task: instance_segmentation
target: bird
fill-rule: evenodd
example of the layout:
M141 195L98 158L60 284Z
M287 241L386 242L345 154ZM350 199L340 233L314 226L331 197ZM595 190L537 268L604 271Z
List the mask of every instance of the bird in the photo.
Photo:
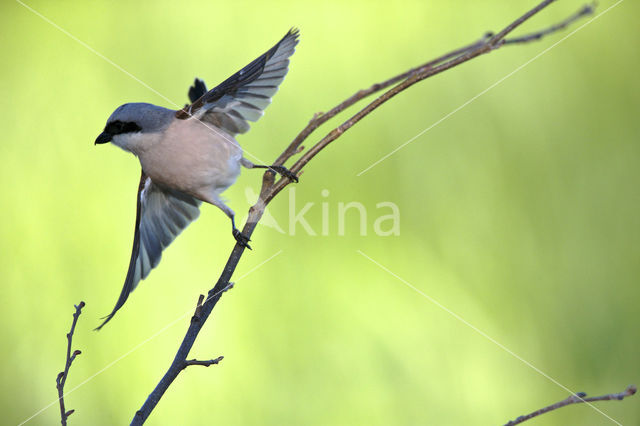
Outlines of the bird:
M211 204L221 209L231 220L233 237L241 245L250 249L249 238L242 234L235 225L234 212L220 199L220 194L236 181L242 167L271 170L297 183L297 176L284 167L254 164L243 156L243 151L234 136L249 131L249 122L255 122L261 117L288 72L289 61L299 40L299 30L291 28L282 39L266 52L211 90L207 90L204 81L196 78L188 92L190 103L178 111L147 103L127 103L120 106L110 115L103 130L96 139L94 145L110 143L137 157L141 165L141 177L138 185L136 215L133 245L124 285L113 310L96 330L100 329L111 320L137 286L159 263L163 252L185 228L199 216L202 202Z

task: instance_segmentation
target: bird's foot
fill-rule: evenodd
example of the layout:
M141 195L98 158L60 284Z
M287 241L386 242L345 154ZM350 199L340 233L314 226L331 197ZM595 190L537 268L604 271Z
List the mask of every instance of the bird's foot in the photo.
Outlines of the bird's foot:
M247 243L250 241L249 237L245 236L241 231L234 227L232 231L232 233L235 239L240 246L247 248L251 250L251 246Z
M274 165L269 167L272 170L276 172L282 176L289 178L292 182L298 183L299 181L297 175L292 172L287 168L283 166L278 166Z
M272 166L264 165L258 165L254 164L243 158L242 160L245 167L249 168L253 168L268 169L279 174L284 177L286 177L297 184L299 180L296 174L292 172L284 166L280 165L270 165Z
M273 165L269 166L265 165L252 165L251 168L257 168L268 169L281 175L281 176L289 178L292 182L298 183L299 179L295 174L285 167L280 165Z

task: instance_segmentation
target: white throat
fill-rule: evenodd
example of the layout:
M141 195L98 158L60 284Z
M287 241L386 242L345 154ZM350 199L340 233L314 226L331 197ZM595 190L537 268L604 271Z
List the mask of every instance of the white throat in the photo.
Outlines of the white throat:
M148 133L135 132L131 133L127 133L116 135L114 135L111 142L115 145L126 151L138 156L149 149L159 139L160 133Z

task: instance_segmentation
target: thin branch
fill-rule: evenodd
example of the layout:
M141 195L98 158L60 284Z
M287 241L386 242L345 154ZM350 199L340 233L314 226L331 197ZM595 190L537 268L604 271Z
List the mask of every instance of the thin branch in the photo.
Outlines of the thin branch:
M595 2L589 5L585 5L573 15L561 22L551 26L549 28L536 32L505 40L503 44L507 45L510 44L519 44L536 41L547 35L564 29L576 21L586 16L592 15L595 12L596 4Z
M396 95L418 82L457 66L474 58L497 49L506 44L505 36L555 0L545 0L496 34L488 33L480 40L440 56L417 67L356 93L326 113L318 113L312 119L279 156L273 164L282 165L293 156L303 151L302 143L322 124L365 97L398 83L339 126L334 129L304 153L290 169L295 174L299 177L304 166L329 144L371 112ZM146 420L170 385L185 367L186 359L201 329L224 292L233 285L230 280L244 251L244 247L236 243L219 278L203 303L199 303L188 329L171 365L132 420L132 425L142 425ZM247 220L242 230L242 234L250 238L263 214L266 205L292 181L286 177L282 177L276 183L274 171L269 170L264 174L259 198L256 204L250 208ZM539 31L539 36L513 41L513 45L536 40L557 30L547 30Z
M64 400L64 386L68 377L70 367L77 356L81 354L81 350L76 350L72 352L72 340L76 325L82 309L85 305L85 302L81 301L78 305L74 305L75 311L70 331L66 336L67 338L67 344L66 359L64 371L59 373L56 379L56 387L58 392L61 418L61 425L66 426L67 424L67 418L76 410L66 410Z
M208 367L211 365L217 364L225 357L221 356L217 357L217 358L209 360L195 360L197 359L190 360L186 360L184 364L183 369L188 367L189 366L197 365L201 366Z
M494 34L488 32L481 40L452 51L429 61L419 66L397 75L383 82L374 84L368 88L360 90L327 112L325 113L316 113L305 128L299 133L289 146L278 158L274 163L276 165L281 165L294 154L296 154L303 141L317 128L338 114L359 101L373 94L407 78L416 72L422 69L432 67L436 65L482 45Z
M522 416L505 424L505 426L513 426L545 413L570 405L584 403L588 403L597 401L620 400L633 395L637 392L637 387L634 385L630 385L623 392L610 394L594 397L586 397L587 393L580 392L554 404L548 406L535 411L529 414Z
M406 79L380 96L350 118L334 129L308 150L303 155L290 169L294 174L298 174L303 167L321 151L354 125L380 106L395 96L418 82L443 72L484 54L496 50L505 45L506 41L505 37L516 28L555 0L546 0L522 16L495 35L487 33L483 39L477 42L456 50L457 54L446 54L411 71ZM545 35L565 27L567 21L574 22L578 18L593 12L589 5L585 7L568 19L547 29L516 39L511 44L522 44L541 39ZM314 130L324 122L322 116L316 116L311 122L293 141L278 160L291 157L289 153L297 151L298 145ZM283 178L278 181L273 189L264 200L266 204L291 182L287 179ZM351 97L353 103L360 99L358 93L364 93L363 97L372 93L376 86L357 93ZM350 100L348 100L331 110L329 114ZM395 77L381 84L396 80Z
M281 165L298 152L301 145L310 135L314 131L323 124L357 102L392 85L418 73L426 71L449 60L483 47L495 36L492 32L487 32L480 40L457 49L429 61L419 66L397 75L383 82L374 84L368 88L359 91L325 113L316 113L306 126L295 138L284 152L275 160L274 165ZM522 36L503 40L500 46L505 45L515 45L538 41L543 37L562 30L580 18L593 14L595 10L595 3L589 5L585 5L577 12L565 20L548 28ZM540 11L537 7L533 10Z
M502 44L507 35L513 31L536 14L557 0L544 0L539 4L529 11L524 14L506 27L497 34L490 39L489 44L495 47L499 47L499 44Z

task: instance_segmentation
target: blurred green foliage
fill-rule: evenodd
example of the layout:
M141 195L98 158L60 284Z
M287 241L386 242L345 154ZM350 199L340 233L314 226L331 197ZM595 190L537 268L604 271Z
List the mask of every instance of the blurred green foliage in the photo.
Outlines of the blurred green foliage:
M237 286L222 299L190 355L197 358L226 357L219 366L186 370L168 391L147 424L306 424L436 425L499 424L566 396L567 392L364 257L359 250L571 390L596 394L620 391L640 379L638 316L640 257L639 136L638 3L626 0L359 178L355 175L583 24L533 44L503 49L422 83L394 99L343 136L308 166L296 190L297 204L315 203L306 218L317 231L323 219L320 203L329 203L329 236L310 236L299 227L294 237L262 226L237 270ZM168 249L160 266L143 282L112 322L99 333L92 330L117 299L129 258L139 166L134 158L111 146L92 146L111 111L121 103L140 100L171 107L167 102L18 3L10 1L0 4L1 114L0 174L4 209L0 230L2 285L2 423L17 424L55 400L55 377L64 364L65 337L75 302L86 301L73 346L82 350L67 383L67 406L76 410L69 424L127 424L170 363L199 295L210 289L233 245L226 217L216 207L204 206L202 216ZM266 50L292 26L300 27L302 36L288 76L264 118L238 140L256 158L272 160L317 111L326 110L356 91L502 27L536 2L389 1L323 2L27 2L31 7L180 106L195 75L213 86ZM348 217L346 236L337 236L337 204L360 201L375 219L375 203L391 201L401 209L401 236L379 237L372 232L360 237L356 214ZM607 424L612 422L588 406L570 407L537 419L538 425ZM225 194L241 218L249 205L244 192L258 189L262 173L245 170L237 185ZM517 32L524 33L563 19L582 6L580 1L563 1L550 7ZM597 405L621 424L640 424L640 398ZM286 231L289 197L283 193L269 211ZM56 404L28 423L48 425L60 422ZM615 4L606 0L598 11Z

